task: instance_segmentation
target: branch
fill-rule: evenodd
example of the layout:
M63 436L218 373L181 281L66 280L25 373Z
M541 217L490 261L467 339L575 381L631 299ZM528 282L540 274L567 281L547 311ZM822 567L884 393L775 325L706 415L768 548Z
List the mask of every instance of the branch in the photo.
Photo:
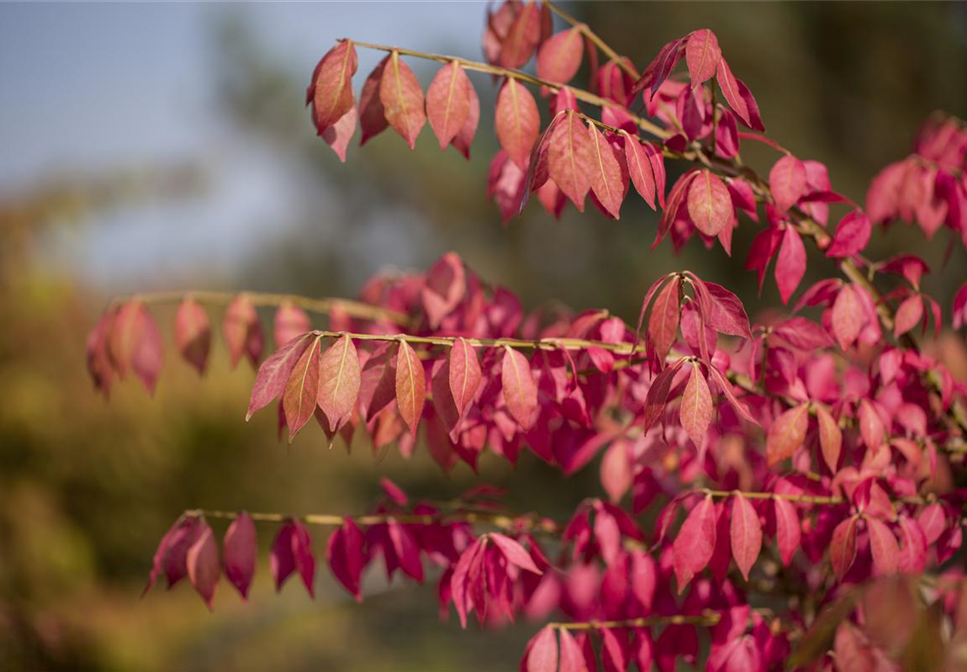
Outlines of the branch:
M169 291L140 293L127 297L118 296L111 300L113 304L132 299L136 299L148 304L177 303L189 297L202 304L221 306L226 306L240 294L245 294L255 306L277 306L290 303L315 313L327 314L336 308L342 308L346 313L355 318L373 320L384 319L406 327L409 323L409 318L401 313L375 305L339 298L323 298L317 299L295 295L242 291L232 292L210 291Z
M550 351L563 349L568 350L581 350L596 348L623 355L629 355L645 351L644 345L635 346L628 342L617 343L571 338L550 338L531 340L511 338L486 339L472 338L463 338L465 342L472 347L485 348L499 348L508 347L516 349L532 349ZM355 340L393 342L405 341L410 344L419 344L452 347L460 337L428 336L419 336L404 334L376 334L314 330L313 334L323 337L339 338L346 335Z
M682 625L689 624L707 627L711 627L717 624L721 619L721 614L711 610L704 610L701 615L685 615L653 616L633 619L609 621L565 622L549 622L546 627L561 630L587 630L610 629L637 628L650 627L658 625Z
M627 114L639 128L660 139L666 139L671 136L666 130L641 117L630 113L625 106L592 93L586 90L544 80L521 71L469 60L455 56L443 55L384 45L353 41L355 46L386 52L396 52L402 55L445 63L455 62L465 69L513 79L557 91L563 88L567 88L572 91L577 99L599 107L612 107L620 109Z

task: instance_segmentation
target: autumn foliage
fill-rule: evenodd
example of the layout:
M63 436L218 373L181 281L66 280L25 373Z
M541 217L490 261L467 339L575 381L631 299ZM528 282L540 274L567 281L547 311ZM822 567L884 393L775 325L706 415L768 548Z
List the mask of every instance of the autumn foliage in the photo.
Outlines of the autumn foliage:
M948 313L920 288L928 265L911 254L876 261L863 256L871 236L898 220L967 245L967 126L940 114L923 126L911 154L876 175L862 205L837 191L823 162L796 157L767 135L755 96L731 69L714 33L703 28L663 45L643 70L613 52L597 34L550 3L508 1L491 11L483 37L484 62L342 40L321 58L305 95L316 131L343 161L358 129L362 143L390 128L413 148L427 122L441 149L469 155L482 115L470 72L490 75L475 85L496 85L495 132L501 148L491 161L486 191L506 224L533 196L550 215L591 205L615 220L632 189L661 215L652 248L668 237L676 251L694 237L738 259L764 283L771 272L785 306L762 323L751 322L736 294L686 269L658 278L645 289L636 325L600 309L574 314L561 307L526 312L513 292L478 276L451 252L423 273L376 276L351 300L203 292L136 296L114 302L88 336L88 365L97 388L107 396L115 379L135 376L152 392L165 356L150 304L178 300L173 339L183 360L204 374L214 332L204 305L225 306L221 331L234 366L246 358L258 371L247 413L277 412L279 432L292 440L309 422L318 422L332 445L365 433L379 451L393 445L407 457L422 446L446 473L463 461L473 470L486 452L513 463L527 450L568 476L597 460L603 497L591 492L567 521L507 510L495 488L479 487L453 502L414 501L387 479L371 512L348 515L186 511L163 535L146 590L163 576L170 587L187 577L209 607L223 577L245 598L257 566L257 527L268 524L274 535L269 561L273 582L300 581L312 596L318 559L357 600L364 599L363 574L381 555L387 576L438 582L440 615L492 627L521 617L541 624L521 657L526 672L674 670L678 660L713 671L791 670L967 670L967 589L963 575L965 387L916 340L967 323L967 284ZM741 147L763 142L779 156L762 176L741 160ZM387 52L355 94L358 47ZM837 274L802 287L810 255L834 260ZM405 60L417 58L442 64L425 91ZM758 231L749 250L733 250L733 231L741 225ZM275 308L271 353L256 309ZM208 520L231 518L220 544ZM329 526L324 554L316 546ZM326 316L324 331L309 313Z

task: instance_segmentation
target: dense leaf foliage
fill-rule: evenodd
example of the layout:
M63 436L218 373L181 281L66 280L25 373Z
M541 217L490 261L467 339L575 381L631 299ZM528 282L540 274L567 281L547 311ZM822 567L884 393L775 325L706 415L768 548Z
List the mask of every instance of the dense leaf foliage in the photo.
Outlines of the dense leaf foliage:
M734 228L759 226L744 263L763 284L770 265L785 309L753 324L734 293L687 270L660 277L646 290L636 326L600 309L574 314L560 307L526 312L512 291L483 280L451 252L424 273L375 276L355 301L185 295L175 315L175 343L184 360L203 374L213 339L204 302L227 304L222 331L233 365L246 358L259 367L247 416L276 403L279 429L291 438L315 418L332 443L366 432L377 450L393 445L408 457L422 444L445 473L462 461L475 471L484 452L515 463L526 449L567 476L598 459L604 498L588 497L566 522L507 510L493 488L474 489L455 502L414 501L388 480L372 512L353 516L185 512L160 541L148 588L164 573L169 587L187 577L210 607L221 574L245 597L256 569L257 523L277 523L269 564L278 589L295 574L312 595L317 560L310 526L332 526L322 561L355 599L364 599L363 574L381 555L387 575L438 581L441 613L489 625L561 614L568 619L540 628L522 655L527 672L673 669L680 659L716 671L773 670L788 666L824 670L965 669L967 598L963 575L965 389L940 362L920 350L913 335L945 326L942 308L919 287L928 265L910 254L874 262L863 256L876 226L898 219L917 223L929 237L945 226L967 244L967 128L954 118L933 117L918 135L913 155L884 169L871 184L865 209L834 190L825 165L793 155L767 136L755 97L732 71L713 31L701 29L667 43L641 73L590 30L549 3L506 1L490 13L483 41L485 63L341 41L318 63L306 95L317 131L342 159L359 123L363 142L390 127L413 148L427 120L440 146L469 155L481 108L468 72L486 72L496 79L495 133L501 147L491 163L487 191L506 223L524 209L531 193L555 217L570 203L581 212L587 203L616 220L631 187L661 215L653 246L669 236L676 250L694 237L731 255ZM147 295L114 302L88 338L88 366L99 391L131 372L152 392L164 359L160 333ZM738 160L744 141L763 142L781 154L763 177ZM356 47L388 50L355 99ZM810 253L835 260L839 274L802 288ZM257 305L275 305L274 351L266 357ZM403 57L442 62L426 93ZM947 320L957 330L967 322L967 284ZM686 169L666 191L666 160L686 162ZM232 518L219 549L208 518ZM303 308L328 315L327 329L318 329ZM583 67L591 80L586 89L573 84ZM518 69L535 60L537 77ZM554 33L554 13L567 24ZM833 207L843 210L834 230Z

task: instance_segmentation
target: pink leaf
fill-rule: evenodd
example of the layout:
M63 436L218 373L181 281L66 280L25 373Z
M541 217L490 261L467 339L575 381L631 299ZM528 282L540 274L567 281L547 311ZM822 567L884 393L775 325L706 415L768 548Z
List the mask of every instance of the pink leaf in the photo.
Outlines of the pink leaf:
M469 160L470 156L470 149L479 123L480 111L480 105L479 98L472 84L468 81L468 89L469 109L467 119L464 125L458 134L452 139L452 145L463 154L465 158Z
M462 416L473 401L480 386L482 377L480 364L475 351L466 340L461 337L456 339L450 351L449 362L449 385L458 414Z
M702 372L699 364L695 363L692 367L687 385L683 394L680 409L680 417L682 425L689 437L697 447L701 447L706 433L711 422L713 412L711 394L705 376Z
M358 108L359 119L362 133L360 145L364 145L369 139L377 135L387 128L388 124L383 104L380 98L380 90L386 64L390 58L389 54L378 63L364 83L360 97Z
M206 312L191 296L187 296L179 305L175 318L175 340L179 351L184 359L198 370L198 374L203 374L207 363L211 342L211 329Z
M256 569L257 559L257 537L254 524L249 514L243 511L238 516L230 525L227 530L223 541L223 561L225 573L228 580L239 592L243 600L247 600L248 591Z
M497 533L490 533L489 538L497 546L508 562L520 568L532 573L539 575L543 573L534 562L530 555L518 542L504 535Z
M658 361L663 361L677 338L680 319L680 279L676 276L664 286L656 298L650 313L648 327L648 335L655 350L655 356Z
M842 433L837 422L832 416L825 405L817 403L814 405L818 422L820 445L823 458L831 472L836 473L842 446Z
M838 579L842 580L846 573L852 565L856 555L856 537L857 531L856 516L851 517L839 523L833 532L832 538L829 549L831 565Z
M688 191L687 206L689 215L697 228L704 234L711 237L716 235L731 221L733 214L731 197L727 188L722 180L708 170L703 170L692 180Z
M342 40L323 57L316 68L307 95L313 105L313 120L320 135L351 110L355 102L351 80L358 66L357 57L352 40Z
M808 192L807 174L806 169L802 161L790 154L787 154L774 164L769 175L769 184L776 207L780 214L783 214Z
M568 83L577 73L583 59L583 41L581 31L575 27L557 33L542 44L538 51L536 66L536 70L538 77L547 81L562 84Z
M529 643L526 661L526 672L558 672L558 648L554 629L545 625Z
M689 514L682 526L672 547L673 565L678 586L678 592L681 593L694 576L704 568L711 559L715 547L716 533L716 516L711 496L706 496Z
M261 323L251 299L246 294L239 294L232 300L227 309L223 324L223 334L228 347L232 368L236 367L243 355L248 357L253 367L257 365L262 353L264 341Z
M575 205L579 211L583 212L585 198L591 187L591 175L593 168L592 148L588 133L579 117L569 111L563 114L551 130L547 138L548 148L548 175Z
M592 123L587 129L590 141L592 161L591 180L591 186L592 192L607 214L613 218L618 220L621 205L627 190L627 175L622 169L613 147Z
M737 492L732 498L732 514L730 528L731 547L733 556L744 578L748 581L750 571L760 553L762 541L762 531L759 517L752 505L741 493Z
M328 127L319 134L322 138L342 162L346 162L346 154L350 141L355 134L358 123L358 113L356 107L354 106L332 125Z
M282 585L291 574L298 571L310 596L314 597L314 582L315 562L311 547L311 538L308 531L303 523L299 521L291 521L281 527L274 541L270 554L270 571L275 580L277 590L281 590Z
M458 62L450 62L439 70L428 88L426 96L426 107L429 124L438 138L441 150L445 150L466 124L470 113L469 79Z
M536 103L529 90L514 79L507 79L501 89L497 99L495 116L496 134L501 146L505 149L512 160L523 170L527 169L529 157L540 130L540 118Z
M398 348L396 379L395 384L397 404L400 414L415 438L426 397L426 378L422 363L411 346L405 341L401 340Z
M511 415L523 429L527 430L532 425L537 408L537 387L531 372L529 363L525 356L509 346L505 346L505 352L502 360L501 373L502 392L504 400Z
M840 290L833 304L831 318L833 332L841 348L845 350L855 342L865 321L864 314L860 299L851 285L845 284Z
M280 305L275 314L274 321L274 340L278 349L293 339L311 330L311 320L304 310L289 301L285 301Z
M159 329L152 315L142 301L134 299L125 303L119 308L114 316L110 338L109 354L119 378L124 378L128 368L139 378L149 393L153 394L158 376L163 364L163 345Z
M404 139L412 150L415 146L416 140L426 121L424 98L420 84L413 72L401 59L398 52L393 51L385 67L380 83L379 96L385 111L386 120Z
M559 631L560 643L560 665L559 672L589 672L580 646L575 639L567 629L562 629Z
M457 254L450 252L442 256L426 274L425 283L421 290L421 299L432 329L437 329L445 317L457 308L466 295L466 273L462 260Z
M923 302L922 297L918 294L914 294L903 301L897 309L894 320L894 335L898 338L909 331L916 327L923 317Z
M319 386L320 362L320 345L321 337L317 336L303 353L294 367L285 387L282 400L288 429L290 442L306 423L313 417L317 403L317 398Z
M899 547L895 536L885 523L878 519L867 515L864 519L867 525L875 573L879 575L888 575L896 573L900 554Z
M624 138L624 144L625 158L632 183L639 194L654 211L655 209L656 179L653 163L649 155L656 151L650 144L641 142L636 136L632 136L626 130L620 133Z
M200 535L188 550L186 563L189 579L210 610L211 610L215 591L221 570L217 546L211 528L203 521Z
M257 411L270 403L283 392L290 377L297 363L304 353L315 340L312 334L307 333L300 337L292 340L281 347L262 363L258 370L254 384L246 417L246 422Z
M833 240L826 252L827 256L834 257L850 257L859 253L865 248L870 238L872 227L870 219L860 210L854 210L842 218L838 224Z
M795 451L803 444L808 426L808 404L801 404L784 412L773 422L768 431L766 444L768 465L772 466L792 456Z
M361 372L357 350L348 334L344 334L327 349L319 363L319 382L317 396L318 406L329 420L330 430L334 432L339 428L340 420L352 411L358 398L361 384Z
M785 499L777 497L773 499L774 510L776 519L776 536L779 553L784 566L788 565L800 544L801 534L801 527L798 515L792 503Z
M685 49L685 56L691 82L693 87L702 83L714 76L722 55L716 35L711 30L701 29L693 32L688 36Z
M786 226L775 267L775 276L783 303L787 303L803 278L806 268L806 254L804 246L798 233L793 226Z

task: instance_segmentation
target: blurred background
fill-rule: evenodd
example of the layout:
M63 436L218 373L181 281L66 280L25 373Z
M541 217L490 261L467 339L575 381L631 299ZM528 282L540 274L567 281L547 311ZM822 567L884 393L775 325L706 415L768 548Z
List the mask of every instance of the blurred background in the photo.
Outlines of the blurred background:
M273 529L262 532L263 558L248 605L223 583L211 615L187 584L138 600L155 546L174 518L187 507L293 512L362 513L378 493L377 478L387 474L413 495L447 498L480 481L463 466L446 479L422 450L407 462L393 452L377 458L359 436L352 453L328 449L315 427L289 447L276 442L271 412L242 422L253 374L243 367L231 373L219 339L210 371L201 380L169 350L155 400L130 381L117 387L108 405L94 394L84 368L84 336L111 296L149 289L231 288L351 297L370 274L384 267L422 268L452 248L482 275L517 291L529 309L555 297L577 309L603 307L632 320L647 284L669 270L691 268L740 292L751 312L780 303L771 277L758 297L753 274L741 270L754 226L739 227L732 260L693 241L680 256L649 251L657 219L636 196L628 198L618 222L570 211L557 223L534 204L505 230L485 198L487 165L494 152L491 81L474 77L484 111L470 164L453 151L442 154L426 128L414 153L391 131L379 136L342 165L316 135L302 106L305 86L317 60L339 36L477 58L486 5L480 3L321 3L317 4L0 4L0 464L0 668L139 670L277 669L352 670L514 670L533 623L484 634L439 621L434 586L386 585L370 576L367 601L357 606L320 567L315 602L294 584L275 597L264 556ZM884 164L905 156L920 123L934 108L967 117L967 4L894 3L686 4L597 2L565 5L642 68L666 41L699 27L714 28L733 69L757 96L768 131L797 155L827 162L835 188L860 201L870 179ZM595 464L565 483L526 454L515 471L498 458L483 460L484 479L507 487L516 507L561 516L584 496L600 494ZM907 250L921 254L935 270L924 285L947 309L967 263L963 247L897 225L874 239L872 259ZM361 49L357 88L379 58ZM761 169L776 157L750 146L743 154ZM427 63L410 61L425 86L436 70ZM172 312L155 312L169 341ZM811 260L809 280L830 270L822 261Z

